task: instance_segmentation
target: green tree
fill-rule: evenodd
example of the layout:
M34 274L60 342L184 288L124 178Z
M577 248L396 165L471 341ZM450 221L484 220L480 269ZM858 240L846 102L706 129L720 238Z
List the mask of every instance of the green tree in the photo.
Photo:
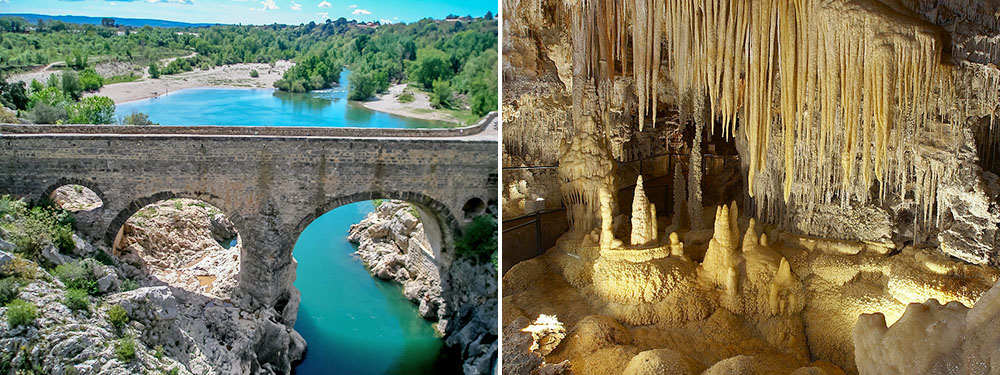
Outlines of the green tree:
M158 79L160 75L159 65L155 62L154 62L149 65L149 73L152 79Z
M67 66L76 70L82 70L86 68L87 64L87 56L83 52L79 50L74 50L72 55L67 57L65 63L66 61Z
M104 79L92 68L87 68L81 73L79 77L84 90L91 91L95 91L99 89L104 85Z
M417 51L417 58L409 73L410 80L417 82L422 85L425 89L431 89L434 81L441 79L450 79L453 72L451 68L450 58L446 53L440 50L432 48L422 48Z
M61 81L62 81L62 90L74 100L79 100L83 87L78 74L74 71L67 71L63 73Z
M9 83L2 79L0 79L0 104L8 108L22 110L27 108L30 102L24 82L19 81Z
M110 98L102 96L93 96L84 98L79 102L71 106L68 111L69 117L69 122L81 124L110 124L115 123L114 113L116 108L114 102Z
M45 86L40 82L36 79L33 79L30 85L31 91L32 93L37 92L43 90Z
M352 72L349 78L349 84L348 99L353 100L366 100L374 95L376 88L376 84L372 76L366 73L356 73Z
M451 87L450 82L443 80L435 80L432 85L433 89L430 99L432 106L439 108L450 108L452 105L452 101L453 93Z

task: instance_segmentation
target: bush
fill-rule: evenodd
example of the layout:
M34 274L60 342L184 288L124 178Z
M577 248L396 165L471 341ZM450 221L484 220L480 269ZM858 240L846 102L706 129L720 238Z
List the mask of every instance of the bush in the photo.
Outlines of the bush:
M2 266L0 266L0 277L11 277L26 280L34 280L37 274L37 265L34 263L24 258L20 254L16 254L13 259Z
M130 335L126 335L126 336L118 340L115 347L115 352L118 359L123 362L130 362L135 359L135 339Z
M250 77L255 78L259 77L259 73L256 69L250 71Z
M77 289L69 289L66 293L62 303L73 310L89 310L90 300L87 292L83 290Z
M124 117L121 123L128 125L158 125L152 122L147 114L139 112L133 112L133 113Z
M16 124L20 122L17 117L17 113L15 111L4 108L0 108L0 123L7 124Z
M68 111L69 117L69 122L77 124L111 124L115 122L115 104L110 98L101 96L93 96L84 98L77 103L71 106Z
M33 123L40 124L57 124L66 121L68 118L66 110L64 108L50 105L45 103L36 103L27 115L27 119Z
M93 68L88 68L79 75L81 84L84 90L91 91L95 91L99 89L103 86L104 82L103 77L98 74Z
M408 89L404 89L398 97L397 95L397 100L402 103L409 103L414 101L415 99L413 92Z
M433 81L433 91L430 100L432 105L436 108L450 108L452 104L452 97L453 95L449 81L439 80Z
M122 292L126 292L134 290L139 288L139 286L138 282L132 279L126 279L121 282L121 283L119 287L119 291Z
M19 293L20 289L20 285L18 281L12 277L9 277L4 279L0 279L0 304L5 305L16 298Z
M497 223L495 217L488 215L482 215L475 218L472 223L468 225L464 232L456 241L455 246L457 255L471 260L477 263L484 263L490 260L491 256L498 251L497 236Z
M74 245L72 241L72 214L64 210L49 206L37 206L27 210L22 210L8 229L16 247L15 252L19 253L30 259L35 260L44 245L51 243L65 249L71 249Z
M35 305L21 299L15 299L6 305L7 309L6 313L8 324L11 327L34 324L37 314L37 309Z
M115 328L119 329L124 328L129 321L128 315L124 308L119 305L114 305L107 311L108 317L108 322L112 324Z
M91 295L95 295L99 293L97 282L97 278L92 270L79 262L67 263L58 266L53 270L53 274L69 289L76 289L85 291Z
M0 104L5 107L13 109L22 110L26 109L30 101L28 95L25 83L23 82L12 82L8 83L4 79L0 78Z

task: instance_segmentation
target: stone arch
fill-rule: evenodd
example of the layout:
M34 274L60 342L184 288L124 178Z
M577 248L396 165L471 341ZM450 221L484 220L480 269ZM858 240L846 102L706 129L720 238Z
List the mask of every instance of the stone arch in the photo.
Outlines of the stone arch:
M217 196L209 193L199 192L183 192L164 191L138 198L133 200L123 207L110 222L104 234L104 241L110 248L114 249L126 221L141 209L150 204L165 200L177 198L187 198L203 201L223 211L226 216L236 227L238 231L245 227L238 211L233 209L223 200Z
M474 196L465 202L462 208L463 214L463 219L466 221L470 221L477 216L487 213L488 208L487 204L483 199Z
M434 244L432 238L432 247L438 245L434 255L449 254L454 242L454 237L461 234L461 230L457 220L446 205L435 199L424 194L413 192L381 191L355 193L337 197L331 199L311 212L296 225L291 237L294 243L305 228L320 216L336 208L347 204L378 199L391 199L405 201L416 205L421 212L421 217L425 217L428 212L435 220L438 228L429 228L425 223L425 231L431 231L435 229L440 229L440 244ZM428 233L429 240L433 234Z
M46 188L38 198L39 199L43 199L50 198L57 188L67 185L79 185L83 186L97 194L103 203L102 207L106 207L110 204L104 192L100 188L98 184L94 181L75 178L64 178L59 179L56 183L52 184Z

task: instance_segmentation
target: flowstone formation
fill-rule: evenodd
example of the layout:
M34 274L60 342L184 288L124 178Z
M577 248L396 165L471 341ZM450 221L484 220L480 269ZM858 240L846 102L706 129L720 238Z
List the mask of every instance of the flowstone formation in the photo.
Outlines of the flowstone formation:
M996 113L1000 110L1000 1L808 0L786 1L694 0L506 0L504 6L504 109L511 109L508 131L529 136L504 139L509 160L547 160L547 143L606 144L609 152L589 153L588 165L616 165L611 177L626 184L579 184L570 187L576 196L588 197L585 215L568 210L571 217L583 217L542 255L513 265L503 277L504 330L521 330L539 315L558 316L567 336L548 353L515 346L519 358L541 357L537 371L567 364L575 374L666 373L709 374L827 374L994 373L999 352L990 326L1000 313L991 307L1000 273L1000 172ZM629 156L651 151L665 155L634 162ZM563 154L557 161L573 166L577 155ZM547 186L535 175L535 189Z

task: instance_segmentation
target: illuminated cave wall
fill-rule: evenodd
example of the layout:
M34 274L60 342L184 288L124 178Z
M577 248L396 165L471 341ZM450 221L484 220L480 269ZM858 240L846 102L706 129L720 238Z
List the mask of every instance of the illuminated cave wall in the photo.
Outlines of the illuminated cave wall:
M622 162L673 152L686 153L698 136L738 150L740 163L738 178L745 189L732 198L751 197L743 206L759 219L796 233L842 239L939 246L944 252L970 262L997 264L998 227L996 140L1000 46L1000 2L992 1L627 0L596 1L504 0L504 22L504 167L557 164L559 144L575 135L580 116L594 116L616 160ZM504 186L505 211L517 202L518 194L544 196L548 207L558 207L562 200L555 170L506 170L503 179L523 186ZM633 184L635 171L618 170L621 187ZM719 187L718 181L702 181L702 187Z

